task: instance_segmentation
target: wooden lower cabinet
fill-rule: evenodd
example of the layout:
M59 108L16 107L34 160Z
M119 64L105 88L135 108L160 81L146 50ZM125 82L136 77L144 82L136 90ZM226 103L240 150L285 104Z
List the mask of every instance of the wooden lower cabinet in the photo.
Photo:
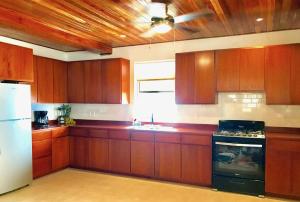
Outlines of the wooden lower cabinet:
M300 198L300 176L299 172L300 166L300 138L296 141L297 140L277 139L271 138L267 139L266 162L266 192L272 194ZM285 136L289 136L286 133Z
M154 142L153 142L132 141L131 142L131 172L132 174L144 176L149 177L153 177L154 175Z
M71 137L70 140L70 164L72 167L81 168L87 168L87 163L88 163L87 159L88 153L88 138L84 137Z
M111 139L109 141L109 167L112 172L123 173L130 173L130 142L129 140Z
M182 145L182 179L183 182L188 183L203 185L209 186L211 185L212 165L211 167L212 162L211 157L211 147L207 146L191 145Z
M70 159L69 158L69 138L70 137L67 136L63 137L53 138L52 143L52 170L54 171L68 167Z
M49 156L43 157L36 159L33 160L33 178L35 178L43 176L52 172L52 159L51 155Z
M156 142L155 145L155 176L161 179L163 179L173 181L180 181L181 177L181 146L180 144L172 143L166 143Z
M88 167L92 169L107 170L109 170L109 141L108 139L100 138L88 138L89 143L88 147Z

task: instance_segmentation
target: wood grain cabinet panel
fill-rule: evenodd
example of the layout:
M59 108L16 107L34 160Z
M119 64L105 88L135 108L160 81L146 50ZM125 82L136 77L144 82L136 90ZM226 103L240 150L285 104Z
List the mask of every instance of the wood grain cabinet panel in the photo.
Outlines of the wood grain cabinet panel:
M126 140L109 139L109 160L110 170L114 172L121 173L130 173L130 141Z
M155 176L158 178L173 181L180 181L181 177L181 148L180 144L166 143L157 143L159 142L155 143Z
M37 63L36 58L37 57L33 56L33 78L34 78L32 82L29 83L31 87L31 99L32 103L36 103L38 102L37 93L38 93L37 90L38 92L37 81Z
M88 151L88 145L89 139L85 137L70 137L70 164L72 167L83 168L87 168L88 160L87 161Z
M212 163L211 158L211 147L207 146L189 145L182 145L182 181L188 183L210 186L211 184L212 166L211 168Z
M85 85L85 103L101 103L102 101L102 83L101 66L101 62L100 60L97 60L93 61L87 61L83 62L84 67Z
M149 177L153 177L154 175L154 142L133 141L132 141L131 142L131 172L132 174L144 176Z
M217 90L220 92L238 92L239 90L239 81L240 73L239 75L240 54L240 49L229 49L227 50L217 50L215 54L216 54L216 60L217 82Z
M53 63L52 59L36 56L35 55L36 59L37 77L37 85L38 99L37 99L39 103L53 103Z
M175 87L176 103L179 104L193 104L194 102L194 85L195 65L195 54L193 53L180 53L176 54L176 72Z
M84 103L85 101L85 84L84 67L83 62L70 62L68 65L68 101L71 103Z
M43 176L48 174L51 173L52 169L52 157L50 156L46 156L46 157L35 159L33 161L33 178L35 178Z
M265 55L265 49L263 48L254 48L252 49L240 49L240 53L239 76L239 90L242 91L264 91L264 77Z
M294 104L299 105L300 103L300 45L298 44L292 46L292 57L291 62L292 60L291 69L291 103Z
M69 149L70 151L69 142L69 138L68 136L65 136L61 137L53 138L52 143L52 170L54 170L54 171L68 167L70 159L69 158L70 154Z
M290 138L292 136L289 134L278 134L282 137L278 138L272 138L272 134L268 134L266 150L266 192L273 194L287 196L300 199L300 176L299 172L300 166L300 140L294 139L294 137Z
M108 139L98 138L89 138L89 143L88 162L88 167L94 169L104 170L108 170L109 168L109 141Z
M130 101L130 65L128 60L122 59L118 58L120 59L110 59L102 60L102 87L103 85L102 94L102 99L103 103L114 104L128 104Z
M194 94L194 103L197 104L215 104L216 102L216 77L214 57L215 56L214 51L204 51L202 52L196 52L195 55L195 67Z
M286 45L276 46L266 47L265 73L265 77L266 99L266 104L291 104L291 86L290 82L291 72L291 57L292 51L291 47Z
M29 82L33 82L34 77L33 72L33 54L32 49L30 49L13 45L4 43L0 43L0 80L20 81Z
M67 103L68 101L67 86L68 72L67 63L62 61L56 60L52 60L53 66L53 102L56 103Z

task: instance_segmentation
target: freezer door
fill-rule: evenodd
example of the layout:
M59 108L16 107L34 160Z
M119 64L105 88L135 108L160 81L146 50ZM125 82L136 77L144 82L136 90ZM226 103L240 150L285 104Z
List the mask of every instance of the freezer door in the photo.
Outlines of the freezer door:
M31 123L31 119L25 120L0 122L0 194L8 192L30 184L32 180L32 156Z
M29 85L17 84L8 84L0 83L0 121L6 120L10 120L27 118L31 118L31 98L30 87Z

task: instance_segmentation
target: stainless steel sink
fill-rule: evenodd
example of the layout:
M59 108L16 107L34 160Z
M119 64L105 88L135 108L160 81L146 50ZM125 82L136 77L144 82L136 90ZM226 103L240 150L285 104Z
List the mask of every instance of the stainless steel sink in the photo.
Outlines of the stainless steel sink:
M167 126L158 125L154 124L144 124L146 125L136 126L129 126L128 129L141 130L159 131L176 131L177 129L173 127Z

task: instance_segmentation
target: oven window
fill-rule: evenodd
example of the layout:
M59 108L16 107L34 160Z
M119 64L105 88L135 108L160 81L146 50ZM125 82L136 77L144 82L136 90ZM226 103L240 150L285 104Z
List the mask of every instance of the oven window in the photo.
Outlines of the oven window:
M220 174L233 176L240 177L246 177L257 179L264 179L264 155L263 146L258 144L250 145L252 144L240 144L220 142L215 142L214 165L214 172Z

